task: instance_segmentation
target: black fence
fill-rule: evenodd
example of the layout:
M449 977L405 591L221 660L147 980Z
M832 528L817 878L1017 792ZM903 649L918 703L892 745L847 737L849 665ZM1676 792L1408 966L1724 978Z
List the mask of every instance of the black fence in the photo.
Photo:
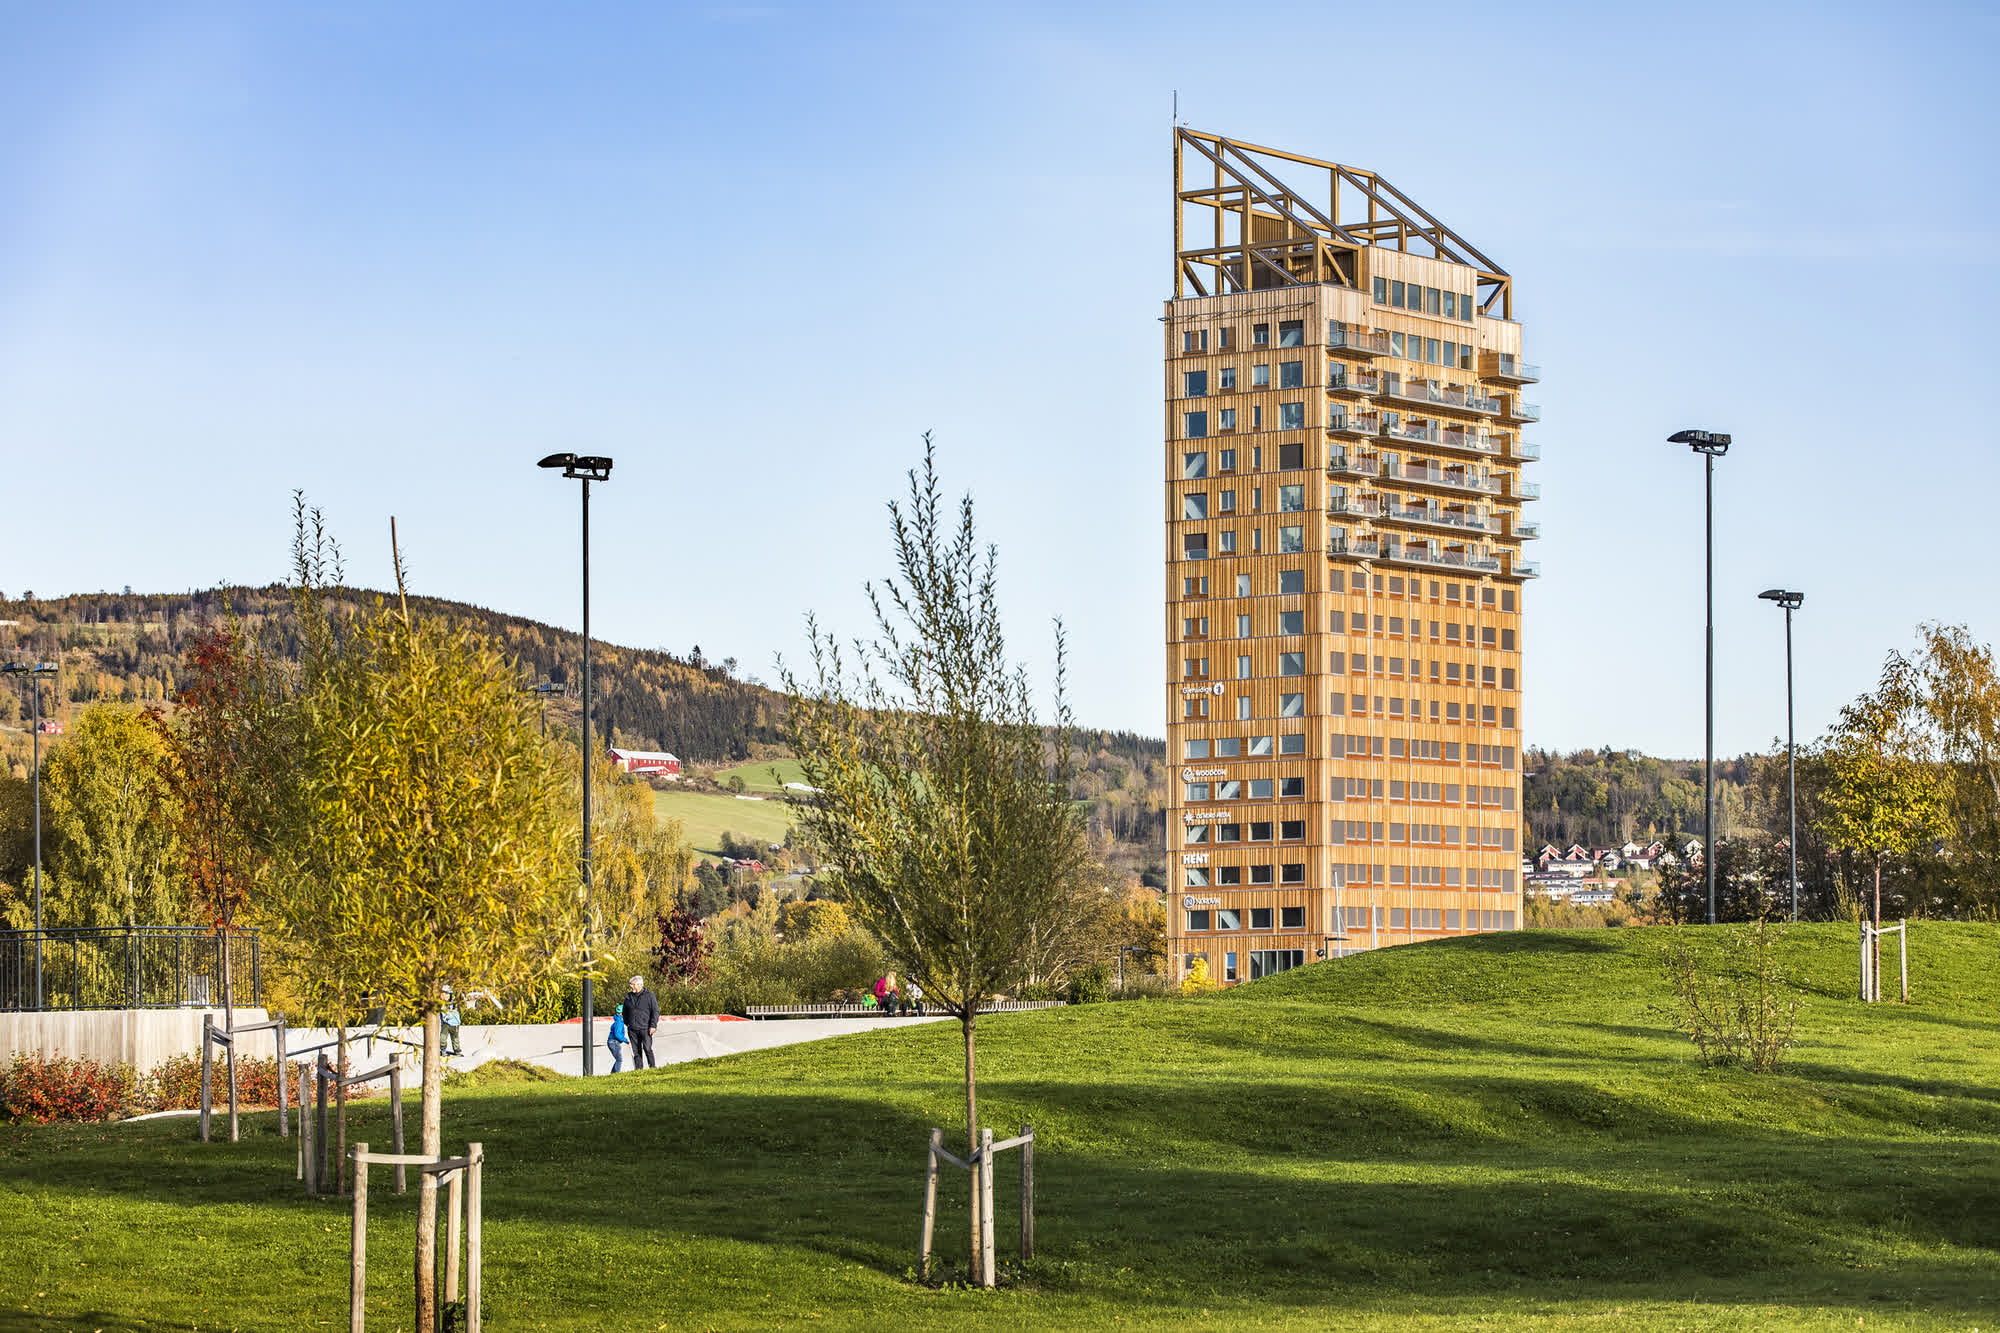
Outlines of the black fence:
M234 1004L240 1008L261 1005L261 951L255 930L224 937L202 927L113 927L0 931L0 1011L154 1008L220 1008L224 1001L223 966L225 946L230 965Z

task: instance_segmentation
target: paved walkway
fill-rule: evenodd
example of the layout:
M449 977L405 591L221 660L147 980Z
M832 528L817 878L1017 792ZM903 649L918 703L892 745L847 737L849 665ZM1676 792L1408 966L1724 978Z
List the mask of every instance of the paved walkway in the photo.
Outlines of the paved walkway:
M888 1028L943 1021L939 1017L746 1020L730 1017L663 1016L653 1044L658 1064L674 1064ZM497 1058L518 1060L572 1075L581 1073L581 1022L466 1026L461 1029L462 1056L446 1058L447 1070L467 1070ZM371 1048L363 1041L349 1056L364 1067L385 1063L398 1048L397 1043L378 1037ZM597 1020L594 1068L599 1077L609 1072L612 1060L605 1044L610 1020ZM334 1039L331 1030L300 1029L287 1033L291 1051ZM393 1029L393 1035L410 1044L413 1054L421 1045L420 1029ZM407 1067L414 1069L418 1061L412 1058ZM626 1067L630 1068L628 1045Z

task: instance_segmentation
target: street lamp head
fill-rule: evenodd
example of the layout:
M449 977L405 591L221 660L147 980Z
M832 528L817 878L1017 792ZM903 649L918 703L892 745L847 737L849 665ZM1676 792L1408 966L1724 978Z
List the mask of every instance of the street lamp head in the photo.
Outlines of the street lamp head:
M1787 610L1796 610L1801 606L1805 595L1801 592L1778 589L1770 589L1758 594L1760 599L1770 601Z
M1677 432L1668 438L1668 442L1689 445L1693 451L1716 456L1726 455L1732 438L1729 434L1717 433L1695 429L1688 429Z
M564 478L591 481L606 481L613 466L613 459L603 456L581 456L571 453L555 453L540 459L537 466L546 469L562 468Z

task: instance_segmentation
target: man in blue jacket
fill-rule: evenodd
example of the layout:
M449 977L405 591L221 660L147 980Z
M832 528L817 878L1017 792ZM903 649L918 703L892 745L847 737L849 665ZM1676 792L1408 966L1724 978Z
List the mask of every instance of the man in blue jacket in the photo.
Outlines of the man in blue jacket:
M620 1016L623 1020L635 1070L657 1066L651 1042L659 1020L659 1009L656 997L646 988L642 977L634 974L630 979L628 993L621 1005Z

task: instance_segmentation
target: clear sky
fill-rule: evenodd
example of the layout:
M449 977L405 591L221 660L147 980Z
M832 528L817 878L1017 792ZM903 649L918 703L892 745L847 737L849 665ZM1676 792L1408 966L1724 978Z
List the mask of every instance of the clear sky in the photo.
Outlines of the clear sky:
M1170 97L1192 126L1378 170L1513 273L1528 357L1543 364L1542 581L1528 586L1527 740L1698 755L1701 743L1701 467L1664 436L1686 425L1734 432L1718 481L1718 749L1761 748L1783 729L1782 617L1753 595L1781 583L1809 593L1798 623L1800 733L1815 734L1926 618L2000 638L1992 493L2000 471L1993 352L2000 19L1990 6L1095 6L88 4L0 6L0 591L166 590L284 577L291 489L325 507L360 583L384 584L393 513L419 588L570 626L577 622L576 488L532 467L554 449L614 454L618 471L594 502L594 627L608 640L730 657L769 681L774 653L800 649L803 612L862 629L862 581L887 571L886 502L934 429L949 483L973 491L1001 562L1014 647L1046 676L1051 615L1069 624L1076 710L1089 723L1163 732L1159 323L1170 272Z

